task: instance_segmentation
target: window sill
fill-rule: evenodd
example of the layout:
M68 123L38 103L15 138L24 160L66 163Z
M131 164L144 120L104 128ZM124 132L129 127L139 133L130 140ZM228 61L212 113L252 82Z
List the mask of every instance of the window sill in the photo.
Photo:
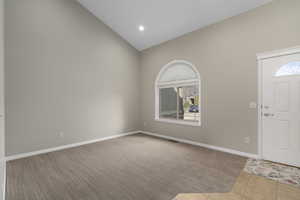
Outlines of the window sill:
M200 127L201 125L201 123L199 122L191 122L178 120L166 119L155 119L155 121L167 123L177 124L180 125L193 126Z

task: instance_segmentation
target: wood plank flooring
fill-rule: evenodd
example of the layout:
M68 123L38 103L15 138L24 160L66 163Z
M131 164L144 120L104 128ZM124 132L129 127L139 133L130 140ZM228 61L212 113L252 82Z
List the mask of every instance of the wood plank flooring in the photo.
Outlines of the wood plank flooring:
M284 184L280 183L277 181L271 180L264 177L258 176L244 172L242 172L235 184L231 192L227 193L209 193L187 194L180 194L173 200L300 200L300 188L292 185Z
M138 134L107 141L31 157L8 162L7 167L7 200L170 200L180 193L221 193L230 191L246 162L245 158L212 150Z

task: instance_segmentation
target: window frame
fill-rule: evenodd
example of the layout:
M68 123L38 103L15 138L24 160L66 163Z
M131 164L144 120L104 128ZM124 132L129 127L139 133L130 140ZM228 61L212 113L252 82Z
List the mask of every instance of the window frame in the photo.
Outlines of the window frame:
M187 61L183 60L176 60L172 61L167 64L162 68L157 76L155 83L155 121L182 125L195 126L201 126L202 113L201 88L201 78L199 73L195 66L191 63ZM160 118L160 89L163 88L179 87L183 87L185 86L198 86L199 92L198 90L199 96L198 101L200 118L199 116L199 122L183 121L185 120L174 119ZM197 77L196 79L173 81L165 82L161 83L160 80L161 77L167 69L171 67L176 64L183 64L192 69L195 73Z

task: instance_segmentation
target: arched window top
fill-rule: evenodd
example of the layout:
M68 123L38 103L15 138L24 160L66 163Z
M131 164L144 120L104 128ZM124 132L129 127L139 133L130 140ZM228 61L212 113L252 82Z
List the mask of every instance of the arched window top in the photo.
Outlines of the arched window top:
M200 77L194 66L190 63L186 61L177 61L177 60L171 62L165 66L164 66L159 75L157 81L158 84L162 83L179 81L198 80L200 79Z
M300 75L300 62L298 61L296 62L291 62L287 64L282 66L276 73L275 76L279 77L282 76L299 75Z

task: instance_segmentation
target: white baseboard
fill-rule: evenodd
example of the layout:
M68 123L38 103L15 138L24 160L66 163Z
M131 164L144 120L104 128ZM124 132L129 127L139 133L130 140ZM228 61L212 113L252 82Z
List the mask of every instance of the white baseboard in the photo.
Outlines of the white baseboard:
M181 139L169 136L161 135L162 134L153 133L145 131L138 131L141 133L148 135L162 138L177 141L183 143L189 144L206 148L211 149L228 153L245 157L257 159L260 157L256 154L254 154L243 152L241 152L236 150L220 147L215 146L207 144L196 142L189 140Z
M103 141L117 138L134 134L141 133L138 131L132 131L134 132L129 132L111 136L96 139L82 142L65 145L52 148L45 149L32 152L18 154L6 157L6 161L10 161L22 158L38 155L61 150L71 148L80 146L93 143L99 142Z
M177 141L183 143L199 146L207 148L232 154L239 155L245 157L253 158L257 159L260 157L256 154L254 154L243 152L242 152L235 150L211 145L192 141L190 140L181 139L169 136L161 135L162 134L153 133L145 131L132 131L134 132L129 132L111 136L82 142L70 144L42 150L31 152L18 154L10 156L7 156L5 160L8 161L24 158L37 155L61 150L84 145L103 141L121 137L139 133L142 133L148 135L162 138Z

